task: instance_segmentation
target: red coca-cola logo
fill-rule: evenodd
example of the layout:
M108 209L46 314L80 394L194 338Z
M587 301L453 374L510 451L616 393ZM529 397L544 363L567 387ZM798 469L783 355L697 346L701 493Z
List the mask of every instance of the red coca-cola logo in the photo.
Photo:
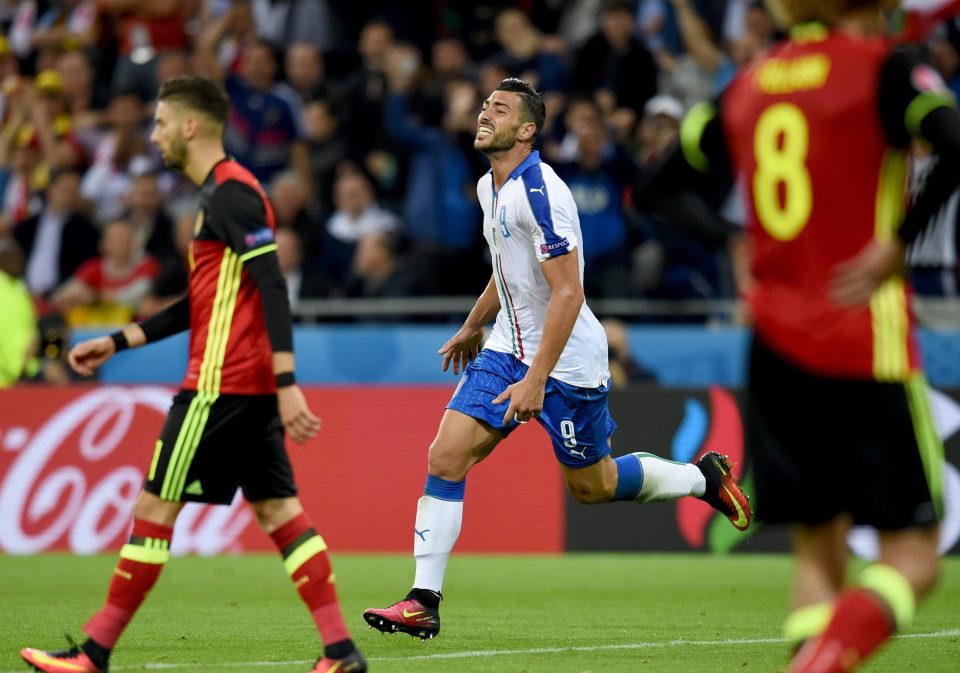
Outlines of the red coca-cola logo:
M151 453L171 400L172 391L161 386L87 388L76 390L27 389L6 393L0 411L0 552L23 554L59 549L82 553L95 553L118 548L128 535L133 502L140 491ZM244 549L240 539L253 518L239 496L230 507L187 506L177 521L172 551L210 554Z

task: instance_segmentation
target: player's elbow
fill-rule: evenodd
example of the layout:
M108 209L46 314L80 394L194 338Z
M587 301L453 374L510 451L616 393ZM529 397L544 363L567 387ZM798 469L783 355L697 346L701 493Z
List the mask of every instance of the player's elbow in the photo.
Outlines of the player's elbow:
M565 284L554 290L554 295L566 305L579 310L585 301L585 297L582 286L578 284Z

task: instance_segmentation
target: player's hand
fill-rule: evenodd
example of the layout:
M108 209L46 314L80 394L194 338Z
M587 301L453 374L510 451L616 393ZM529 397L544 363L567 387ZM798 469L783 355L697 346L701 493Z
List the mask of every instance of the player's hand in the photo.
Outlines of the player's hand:
M111 358L116 352L114 342L110 336L102 336L96 338L83 341L72 348L68 355L69 364L74 371L83 376L91 376L95 370Z
M290 385L278 389L277 393L279 412L285 431L297 444L303 444L317 435L322 425L320 420L310 410L301 389L296 385Z
M868 305L871 297L884 281L902 268L904 261L904 246L898 237L888 241L871 240L855 257L834 266L829 296L838 304L848 306Z
M507 387L500 395L493 399L493 404L500 404L508 400L510 401L509 405L503 419L503 425L507 426L514 420L519 423L526 423L542 411L545 393L545 387L543 383L539 383L526 377L518 382Z
M467 364L478 356L483 335L483 329L475 329L464 326L449 340L442 346L438 353L444 357L441 367L442 371L446 372L451 362L453 363L453 373L457 375L466 368Z

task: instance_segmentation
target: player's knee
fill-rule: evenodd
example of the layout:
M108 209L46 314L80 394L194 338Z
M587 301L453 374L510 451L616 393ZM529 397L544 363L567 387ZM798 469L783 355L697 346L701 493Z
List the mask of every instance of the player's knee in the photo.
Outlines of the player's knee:
M272 498L249 503L260 528L269 535L278 528L298 515L303 511L298 498Z
M435 442L430 447L428 455L428 474L450 481L460 481L465 478L470 466L468 460L457 452Z
M134 519L155 523L167 526L173 526L184 503L163 500L143 490L137 499L134 505L132 514Z

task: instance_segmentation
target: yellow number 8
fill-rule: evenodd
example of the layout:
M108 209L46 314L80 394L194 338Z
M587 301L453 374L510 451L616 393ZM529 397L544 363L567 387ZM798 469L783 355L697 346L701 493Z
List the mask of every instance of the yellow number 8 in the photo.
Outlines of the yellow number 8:
M807 223L811 215L813 200L811 177L805 164L809 147L809 128L805 115L797 106L787 103L778 103L765 110L758 120L755 131L754 146L756 168L753 178L753 190L756 212L762 226L773 237L782 241L790 241L798 235ZM783 187L783 198L781 199L781 183Z

